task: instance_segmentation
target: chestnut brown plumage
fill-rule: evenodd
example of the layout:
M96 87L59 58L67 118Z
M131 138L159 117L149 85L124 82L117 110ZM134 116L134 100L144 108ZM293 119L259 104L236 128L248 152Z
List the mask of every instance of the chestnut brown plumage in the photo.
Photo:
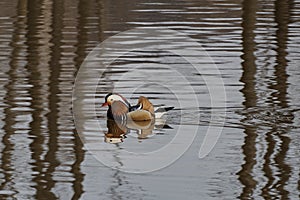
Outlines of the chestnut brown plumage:
M129 110L129 109L123 102L119 101L114 101L113 103L112 101L111 107L111 111L114 118L114 119L121 118L122 118L123 115L125 117Z
M140 96L138 101L139 102L137 103L142 105L142 110L145 110L151 113L152 116L154 116L154 109L153 105L149 100L149 99L143 96Z

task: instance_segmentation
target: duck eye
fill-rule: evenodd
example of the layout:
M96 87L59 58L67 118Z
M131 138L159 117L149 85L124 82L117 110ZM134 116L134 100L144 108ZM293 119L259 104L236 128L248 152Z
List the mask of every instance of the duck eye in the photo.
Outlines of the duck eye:
M113 99L110 99L110 101L113 101Z

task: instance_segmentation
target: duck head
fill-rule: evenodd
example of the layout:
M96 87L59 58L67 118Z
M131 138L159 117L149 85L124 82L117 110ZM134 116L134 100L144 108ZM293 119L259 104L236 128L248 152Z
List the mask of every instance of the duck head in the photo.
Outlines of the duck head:
M130 107L130 105L128 101L122 96L120 94L114 93L111 93L107 94L105 98L105 102L103 103L101 107L110 106L114 103L113 102L119 101L123 103L127 106Z

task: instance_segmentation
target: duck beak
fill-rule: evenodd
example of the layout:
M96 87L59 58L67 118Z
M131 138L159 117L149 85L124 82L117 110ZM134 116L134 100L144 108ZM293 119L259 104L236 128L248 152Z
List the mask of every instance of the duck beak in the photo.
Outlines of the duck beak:
M101 107L103 107L108 106L108 102L104 102L106 103L103 103Z

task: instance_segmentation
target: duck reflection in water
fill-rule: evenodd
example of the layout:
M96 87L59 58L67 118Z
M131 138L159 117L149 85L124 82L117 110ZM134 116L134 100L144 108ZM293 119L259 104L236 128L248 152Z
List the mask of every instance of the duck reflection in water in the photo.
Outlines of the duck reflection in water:
M157 120L137 121L127 121L126 123L122 123L122 121L113 120L108 118L107 122L107 126L108 130L105 134L105 142L113 144L124 142L124 139L128 137L125 135L132 133L136 133L138 139L146 139L154 134L154 130L167 129L171 129L171 127L170 126L166 124L166 120L161 119Z
M136 131L139 139L144 139L148 137L153 134L153 129L166 128L171 128L165 124L166 120L160 118L167 112L175 107L160 107L155 109L150 101L145 96L140 96L137 105L131 106L129 102L122 96L116 93L111 93L105 96L105 103L102 104L102 106L108 106L107 117L108 117L107 124L108 131L105 135L105 142L112 143L118 143L123 142L123 139L125 139L127 134L132 130Z

